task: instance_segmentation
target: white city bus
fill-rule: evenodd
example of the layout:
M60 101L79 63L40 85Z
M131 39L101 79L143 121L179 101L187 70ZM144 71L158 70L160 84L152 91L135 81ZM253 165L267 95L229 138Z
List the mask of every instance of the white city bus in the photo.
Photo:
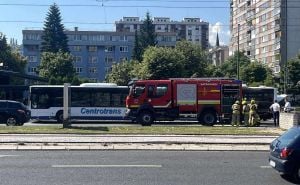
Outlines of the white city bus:
M128 86L117 86L116 84L108 83L86 83L79 86L71 86L71 120L124 120L125 118L126 107L125 103L129 90ZM36 120L56 120L61 123L63 120L63 85L35 85L30 87L30 98L29 105L31 112L31 119Z

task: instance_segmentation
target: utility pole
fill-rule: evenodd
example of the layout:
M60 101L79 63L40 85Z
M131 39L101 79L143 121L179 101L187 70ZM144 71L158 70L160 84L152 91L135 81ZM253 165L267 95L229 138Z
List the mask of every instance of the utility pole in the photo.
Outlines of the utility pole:
M240 74L239 69L239 42L240 38L239 40L240 34L240 24L238 24L238 30L236 31L238 31L237 46L237 52L238 50L237 55L237 80L239 80L239 75L240 77L239 72Z

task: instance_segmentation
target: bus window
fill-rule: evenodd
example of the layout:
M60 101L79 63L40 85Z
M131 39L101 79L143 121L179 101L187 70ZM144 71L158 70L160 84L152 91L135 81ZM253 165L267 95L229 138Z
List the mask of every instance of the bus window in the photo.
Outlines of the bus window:
M121 98L121 94L112 94L111 97L111 106L114 107L118 107L125 106L121 104L123 103Z
M94 94L94 99L93 97L94 101L94 107L109 107L110 105L110 93L108 92L98 92Z
M90 94L88 93L87 92L74 90L74 91L71 92L71 106L74 107L89 107L91 106L90 101Z

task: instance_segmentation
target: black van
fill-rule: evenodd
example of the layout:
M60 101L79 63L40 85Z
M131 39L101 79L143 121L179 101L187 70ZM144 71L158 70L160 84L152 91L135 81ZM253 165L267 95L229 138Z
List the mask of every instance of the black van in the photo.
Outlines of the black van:
M300 126L297 126L293 127L287 131L282 135L276 139L270 144L270 148L269 163L272 167L282 174L286 176L290 176L291 177L298 182L300 182Z
M22 103L16 101L6 100L0 100L0 122L2 123L6 123L7 126L20 126L29 121L30 119L31 114L29 109Z

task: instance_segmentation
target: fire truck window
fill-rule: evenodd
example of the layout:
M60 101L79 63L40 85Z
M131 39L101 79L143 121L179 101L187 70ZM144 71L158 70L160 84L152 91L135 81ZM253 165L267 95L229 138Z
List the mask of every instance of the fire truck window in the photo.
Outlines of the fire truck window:
M144 91L145 90L145 86L143 85L138 85L136 86L135 86L133 95L135 96L133 97L139 97Z
M151 86L148 86L148 97L153 98L154 96L154 91L155 87L153 85L149 85Z
M156 93L156 97L160 97L164 96L167 92L168 88L168 85L166 84L160 84L162 85L158 85L156 91L155 95Z

